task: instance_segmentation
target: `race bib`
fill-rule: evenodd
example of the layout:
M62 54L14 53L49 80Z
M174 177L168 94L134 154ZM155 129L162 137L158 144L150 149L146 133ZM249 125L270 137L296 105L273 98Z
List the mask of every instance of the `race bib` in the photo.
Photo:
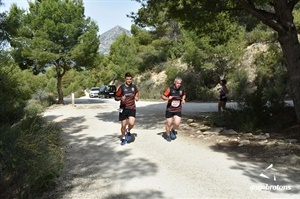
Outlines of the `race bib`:
M178 100L174 100L171 102L171 106L174 107L178 107L180 105L180 101Z

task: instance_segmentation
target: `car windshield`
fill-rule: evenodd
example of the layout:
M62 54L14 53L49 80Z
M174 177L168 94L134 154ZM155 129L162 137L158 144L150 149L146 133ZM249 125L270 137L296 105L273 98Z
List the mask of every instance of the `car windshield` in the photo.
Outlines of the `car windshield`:
M101 86L100 89L100 91L102 91L106 90L107 86Z
M95 91L99 90L99 88L92 88L91 91Z
M109 86L109 89L107 90L111 91L115 91L116 89L116 87L114 86Z

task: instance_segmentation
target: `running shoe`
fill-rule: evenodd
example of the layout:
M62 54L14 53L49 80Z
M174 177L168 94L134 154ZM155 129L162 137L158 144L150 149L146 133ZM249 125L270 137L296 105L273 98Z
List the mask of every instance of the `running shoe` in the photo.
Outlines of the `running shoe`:
M167 136L166 139L168 142L171 142L171 137L169 136Z
M172 128L170 135L172 140L173 138L173 140L176 139L176 134L174 130Z
M127 128L126 130L126 140L129 141L130 141L132 137L131 138L131 134Z
M125 139L121 139L121 145L125 145L127 142L127 140Z

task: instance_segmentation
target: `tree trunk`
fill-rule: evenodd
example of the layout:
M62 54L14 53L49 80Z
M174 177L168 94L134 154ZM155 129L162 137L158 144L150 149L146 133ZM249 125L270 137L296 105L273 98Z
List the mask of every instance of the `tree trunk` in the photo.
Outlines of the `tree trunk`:
M58 98L58 102L56 103L61 104L65 104L64 101L62 86L62 77L64 77L60 74L56 74L58 75L57 78L57 88Z
M289 77L289 85L291 97L292 97L296 113L298 123L300 123L300 46L296 31L292 31L285 35L280 35L279 33L279 41L282 48L283 56L285 60L288 73Z
M297 122L300 123L300 46L299 42L298 35L294 22L294 18L292 12L294 7L300 0L290 1L276 0L271 2L273 6L275 12L268 12L259 8L255 8L253 1L239 0L240 5L249 13L277 32L278 34L278 40L280 44L282 49L283 57L285 59L286 67L288 72L290 93L293 100L294 105L297 117Z

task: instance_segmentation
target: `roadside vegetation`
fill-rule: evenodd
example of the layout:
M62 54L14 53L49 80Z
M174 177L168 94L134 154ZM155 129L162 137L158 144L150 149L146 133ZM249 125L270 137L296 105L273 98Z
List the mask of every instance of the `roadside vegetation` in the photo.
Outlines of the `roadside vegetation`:
M122 35L112 44L108 55L97 54L99 45L98 27L92 20L83 16L84 7L81 1L69 1L48 0L30 2L30 12L26 12L14 5L8 13L0 13L1 32L0 37L0 157L0 198L36 198L46 190L53 186L63 167L64 152L60 138L61 129L59 125L45 120L41 115L46 108L56 103L64 104L63 98L75 93L75 97L83 96L86 89L112 83L118 85L127 71L135 75L135 81L139 86L141 99L159 99L164 88L172 84L175 77L179 76L183 79L188 101L207 102L218 101L218 94L216 88L221 78L227 78L229 91L228 99L240 103L240 110L227 110L222 117L212 114L210 124L229 127L244 132L249 132L263 129L283 131L290 126L298 124L298 118L294 108L286 107L285 100L293 99L289 86L289 77L278 41L278 34L251 16L237 14L232 18L233 13L219 13L210 23L200 24L201 28L189 26L190 22L166 14L159 5L151 5L153 9L143 9L131 16L137 24L131 27L132 36ZM298 3L293 12L296 29L300 26L300 11ZM153 75L163 74L160 79L152 79ZM62 16L61 13L70 13Z

